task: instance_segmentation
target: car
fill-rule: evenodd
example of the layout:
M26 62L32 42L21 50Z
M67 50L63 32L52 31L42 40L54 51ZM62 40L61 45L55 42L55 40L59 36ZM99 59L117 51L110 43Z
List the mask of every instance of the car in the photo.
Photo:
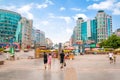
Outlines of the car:
M28 49L24 49L24 52L28 52L29 50Z

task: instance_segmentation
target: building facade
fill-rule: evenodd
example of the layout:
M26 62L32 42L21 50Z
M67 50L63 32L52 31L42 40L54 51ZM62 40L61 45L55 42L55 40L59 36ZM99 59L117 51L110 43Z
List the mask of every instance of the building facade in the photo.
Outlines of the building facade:
M77 40L87 43L86 42L92 43L90 42L94 43L97 43L103 40L108 38L112 33L112 17L106 14L103 10L99 10L96 17L95 18L95 19L84 21L82 18L78 18L75 28L74 28L72 36L71 35L72 44L76 44L74 43L78 41Z
M20 22L21 24L22 29L21 32L21 44L23 49L31 46L32 44L32 31L33 21L31 20L29 20L24 17L23 17Z
M103 10L99 10L96 16L97 24L97 42L99 42L103 40L108 38L112 33L112 17L106 14Z
M45 35L46 34L42 31L38 29L32 29L32 44L35 46L37 43L37 46L46 46Z
M81 23L81 40L86 43L86 42L90 42L91 41L96 43L97 41L97 27L96 20L94 19L92 20L88 20L85 22Z
M10 42L10 38L11 40L12 38L13 42L17 42L16 41L18 38L16 34L18 34L17 31L17 30L20 26L19 27L19 22L21 19L21 15L15 12L7 10L0 9L0 43L9 42Z

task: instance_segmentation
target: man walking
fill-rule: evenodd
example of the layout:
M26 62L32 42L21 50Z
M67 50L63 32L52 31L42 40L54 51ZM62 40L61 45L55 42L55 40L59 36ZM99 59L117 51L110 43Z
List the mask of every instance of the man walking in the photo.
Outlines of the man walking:
M109 52L109 56L110 64L113 63L113 53L111 52Z
M62 52L60 54L60 59L61 67L60 68L62 69L64 65L64 55L65 57L64 52L62 49Z
M44 51L43 57L44 65L46 71L47 65L47 60L48 62L47 57L47 55Z

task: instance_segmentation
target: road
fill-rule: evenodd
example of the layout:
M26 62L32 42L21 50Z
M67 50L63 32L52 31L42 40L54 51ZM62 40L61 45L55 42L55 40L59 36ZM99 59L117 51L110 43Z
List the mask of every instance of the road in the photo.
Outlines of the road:
M76 56L74 60L66 60L67 65L62 71L60 68L59 60L57 59L53 59L52 64L52 68L50 69L44 70L43 59L27 59L28 54L33 55L33 52L28 52L30 53L20 53L22 54L18 56L20 57L24 57L24 55L27 55L26 58L22 58L18 60L12 61L5 61L5 64L0 66L0 80L119 80L120 78L120 55L117 55L117 60L116 64L110 64L107 55L90 55Z

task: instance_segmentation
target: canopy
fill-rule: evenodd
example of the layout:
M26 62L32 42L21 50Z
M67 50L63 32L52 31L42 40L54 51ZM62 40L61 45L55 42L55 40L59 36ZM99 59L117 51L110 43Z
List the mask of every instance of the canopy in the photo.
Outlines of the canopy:
M74 50L75 48L71 46L72 47L67 47L64 49L69 50Z

